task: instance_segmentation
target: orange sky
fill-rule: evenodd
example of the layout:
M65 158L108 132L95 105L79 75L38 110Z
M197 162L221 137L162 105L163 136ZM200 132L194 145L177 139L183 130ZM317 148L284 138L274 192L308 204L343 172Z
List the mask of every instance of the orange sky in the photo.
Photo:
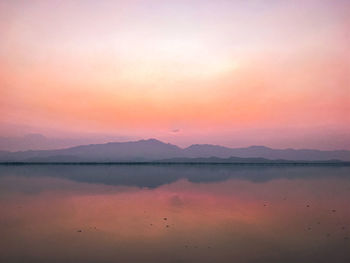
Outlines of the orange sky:
M43 133L48 136L76 136L83 133L116 134L140 137L155 137L181 145L200 142L217 143L233 146L260 144L277 147L307 147L327 149L350 148L350 3L345 0L276 1L272 0L220 1L56 1L0 1L0 61L0 135L23 134L27 132Z

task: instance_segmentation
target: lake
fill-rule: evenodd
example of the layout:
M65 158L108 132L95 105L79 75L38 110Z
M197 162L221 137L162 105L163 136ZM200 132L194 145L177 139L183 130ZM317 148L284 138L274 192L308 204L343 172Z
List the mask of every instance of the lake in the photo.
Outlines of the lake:
M293 166L187 165L1 165L0 173L0 262L66 262L133 262L230 262L240 263L261 262L266 263L311 262L350 262L350 166Z

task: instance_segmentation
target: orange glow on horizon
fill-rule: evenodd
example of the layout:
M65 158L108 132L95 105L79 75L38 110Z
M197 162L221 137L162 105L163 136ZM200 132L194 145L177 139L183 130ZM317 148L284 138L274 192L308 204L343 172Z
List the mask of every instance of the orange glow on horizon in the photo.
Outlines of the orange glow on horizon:
M170 2L149 1L148 5L134 1L128 2L122 1L94 3L81 1L60 3L39 1L29 5L24 2L4 1L0 6L0 13L5 15L0 27L5 40L0 45L0 55L3 62L0 68L0 124L13 132L12 124L27 126L34 132L41 132L49 129L70 132L129 133L142 137L156 135L175 128L181 130L183 135L194 138L203 130L210 130L211 135L218 138L228 131L253 129L270 130L268 142L273 144L276 129L291 127L295 130L302 126L310 134L315 134L322 126L339 134L350 134L350 59L348 30L349 26L350 5L343 1L286 1L278 5L271 2L248 4L238 2L213 4L208 1L194 1L192 5L180 1L176 3Z

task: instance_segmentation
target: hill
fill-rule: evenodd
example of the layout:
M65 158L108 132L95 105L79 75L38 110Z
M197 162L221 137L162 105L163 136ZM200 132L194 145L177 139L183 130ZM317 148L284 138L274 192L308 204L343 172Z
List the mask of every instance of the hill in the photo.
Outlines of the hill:
M230 148L216 145L202 144L203 145L196 144L184 149L172 144L162 142L155 139L142 140L129 142L113 142L102 144L97 144L85 145L63 149L55 150L45 150L12 152L0 152L0 162L142 162L157 161L167 159L186 158L262 158L270 160L289 160L312 161L322 161L333 160L350 161L350 151L343 150L337 151L325 151L306 149L274 149L262 146L253 146L245 148Z

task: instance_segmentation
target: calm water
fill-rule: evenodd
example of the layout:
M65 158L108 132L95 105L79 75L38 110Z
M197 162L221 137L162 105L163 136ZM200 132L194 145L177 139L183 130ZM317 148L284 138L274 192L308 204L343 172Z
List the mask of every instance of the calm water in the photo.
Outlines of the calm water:
M281 263L296 262L350 262L350 167L288 167L209 166L112 166L84 165L69 166L0 166L0 262L130 262L134 263L141 262L277 262Z

